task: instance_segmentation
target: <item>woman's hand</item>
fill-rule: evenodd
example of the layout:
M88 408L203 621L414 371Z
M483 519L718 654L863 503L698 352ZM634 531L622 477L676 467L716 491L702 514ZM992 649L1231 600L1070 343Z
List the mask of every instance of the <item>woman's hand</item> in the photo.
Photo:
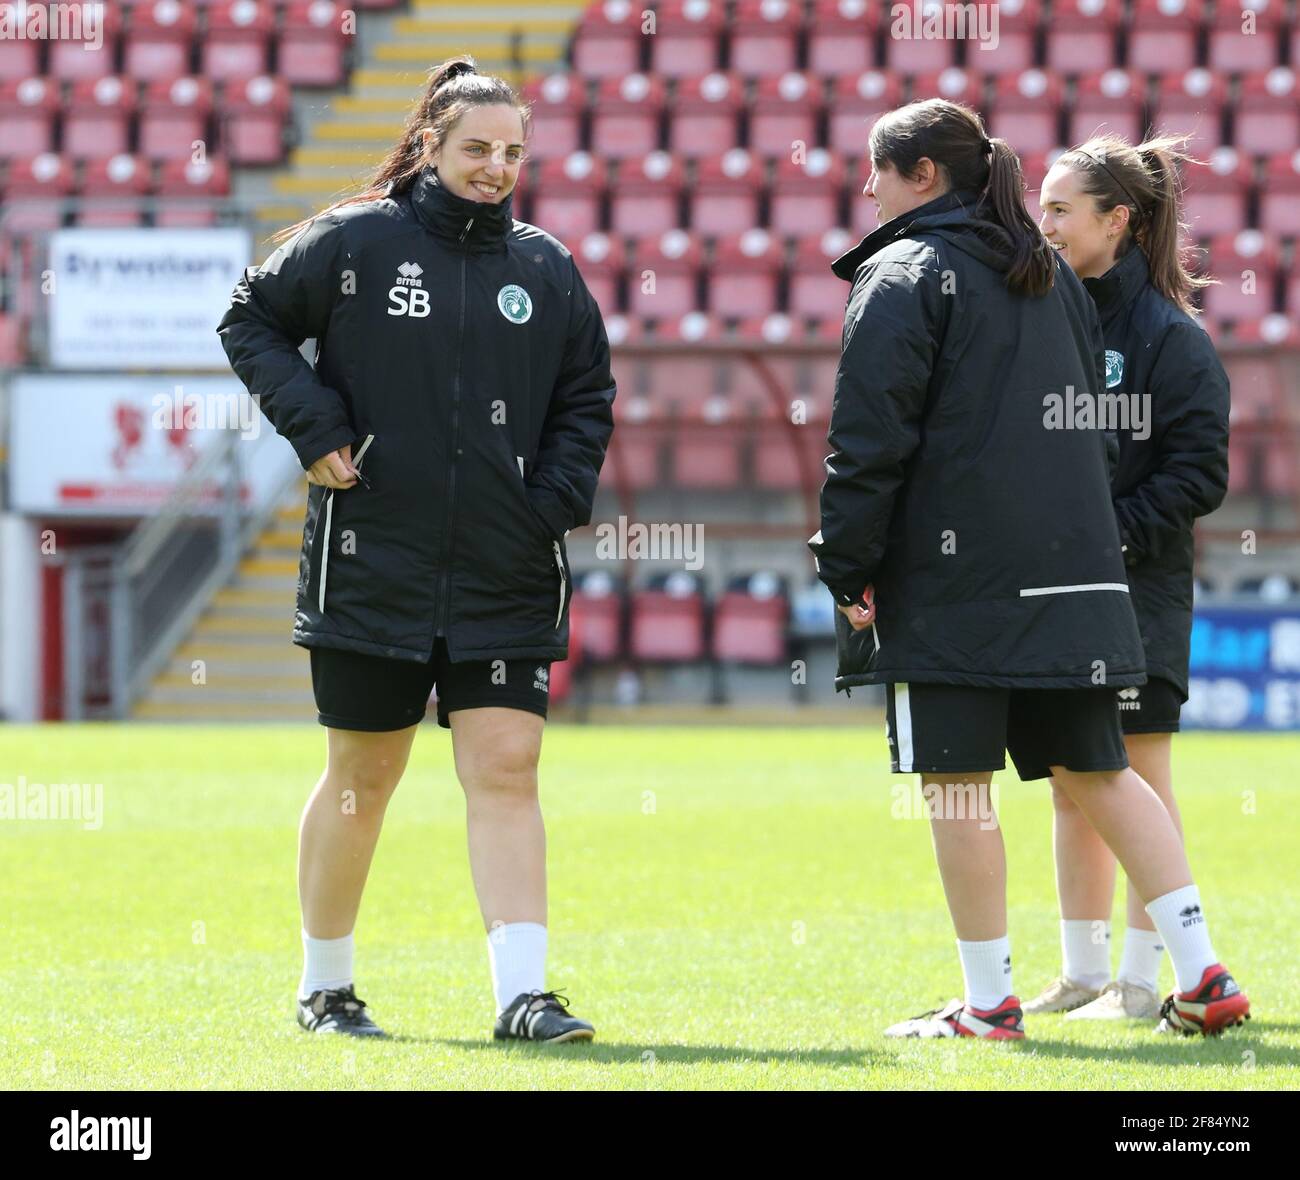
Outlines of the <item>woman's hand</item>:
M351 445L349 444L320 458L307 470L308 483L343 490L352 488L357 483L357 474L351 463Z
M850 607L837 606L837 610L844 614L855 631L862 631L873 624L876 616L876 608L874 602L874 585L868 585L863 596L864 602Z

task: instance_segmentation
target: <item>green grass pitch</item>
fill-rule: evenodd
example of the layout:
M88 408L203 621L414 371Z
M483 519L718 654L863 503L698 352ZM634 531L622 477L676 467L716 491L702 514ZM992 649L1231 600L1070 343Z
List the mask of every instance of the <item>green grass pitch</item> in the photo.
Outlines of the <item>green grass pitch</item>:
M262 727L61 726L0 728L0 781L103 783L103 826L92 831L75 821L0 821L4 870L0 989L9 999L0 1077L3 1088L708 1088L1271 1089L1300 1087L1300 969L1297 965L1300 736L1186 735L1175 738L1175 783L1216 948L1251 996L1255 1019L1219 1040L1156 1038L1145 1025L1066 1025L1059 1016L1031 1018L1024 1044L887 1042L881 1028L956 995L962 980L924 819L897 818L893 788L916 780L887 774L887 749L875 715L835 729L548 728L541 767L551 878L549 985L564 990L599 1032L593 1045L499 1047L490 1039L491 999L483 935L468 875L462 800L445 731L426 725L389 811L357 927L357 989L394 1040L377 1044L305 1035L291 1016L301 961L295 867L297 818L323 763L324 733L317 725ZM998 778L1010 870L1010 917L1017 992L1028 998L1053 975L1059 962L1047 784L1020 784L1009 771Z

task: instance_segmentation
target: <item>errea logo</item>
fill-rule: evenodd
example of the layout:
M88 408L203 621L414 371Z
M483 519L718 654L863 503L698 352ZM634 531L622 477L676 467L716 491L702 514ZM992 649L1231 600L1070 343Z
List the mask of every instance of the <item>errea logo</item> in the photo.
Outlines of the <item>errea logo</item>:
M549 670L547 666L542 665L535 668L533 689L539 690L549 695Z
M405 315L425 319L430 313L429 293L422 289L423 285L419 276L423 274L423 269L418 263L407 261L398 266L398 274L394 285L389 292L390 305L388 315L399 316Z
M1125 711L1141 710L1140 691L1139 687L1131 687L1118 690L1118 710Z

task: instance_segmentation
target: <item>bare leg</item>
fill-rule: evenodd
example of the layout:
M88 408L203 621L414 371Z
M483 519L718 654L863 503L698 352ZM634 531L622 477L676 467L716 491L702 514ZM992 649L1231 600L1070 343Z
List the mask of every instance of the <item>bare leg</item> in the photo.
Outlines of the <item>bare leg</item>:
M931 811L931 827L936 857L957 938L963 941L987 941L1004 937L1007 932L1006 897L1006 861L1002 833L990 806L981 814L971 814L971 808L950 809L939 805L945 798L945 783L930 775L922 775L922 791L924 799L937 801ZM974 772L966 775L943 776L950 783L973 784L980 800L989 801L989 772Z
M524 710L491 707L459 710L449 713L457 774L466 796L469 855L473 880L485 928L489 932L496 923L547 923L545 832L538 796L537 773L544 719Z
M1116 861L1112 852L1068 794L1052 779L1054 853L1057 889L1062 919L1068 920L1109 921L1113 904L1116 874Z
M404 773L417 726L397 731L374 733L328 728L327 766L304 810L300 825L298 878L304 928L312 938L329 939L344 937L354 930L362 894L389 799Z
M1168 733L1126 735L1125 742L1131 767L1149 784L1169 813L1182 840L1183 834L1180 811L1173 795L1171 765L1172 735ZM1130 927L1151 931L1155 928L1130 880L1127 891L1127 922Z

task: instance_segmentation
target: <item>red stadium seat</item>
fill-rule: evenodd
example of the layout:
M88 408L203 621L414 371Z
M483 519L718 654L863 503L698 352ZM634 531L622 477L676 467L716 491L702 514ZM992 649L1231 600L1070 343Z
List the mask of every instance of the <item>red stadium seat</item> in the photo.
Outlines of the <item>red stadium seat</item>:
M574 241L600 229L600 204L606 181L604 165L587 152L576 152L562 160L547 160L529 174L532 187L532 218L535 223L563 241Z
M572 74L554 73L529 84L524 91L524 99L532 104L533 120L527 143L528 155L535 160L548 160L566 156L580 149L582 114L585 104L582 86Z
M63 122L62 148L65 153L74 158L100 159L126 152L129 145L130 122L135 103L135 81L114 76L95 79L85 79L74 83Z
M767 490L777 491L816 490L826 479L824 461L830 450L827 440L830 394L820 392L799 395L800 412L796 419L793 414L763 422L753 454L753 472L756 485ZM842 332L842 315L821 322L838 346ZM832 367L827 388L833 385L834 371ZM848 284L842 284L846 296L849 289Z
M1234 146L1244 153L1264 155L1293 151L1300 147L1300 97L1294 72L1287 68L1279 67L1264 74L1248 75L1242 79L1239 102L1234 119Z
M758 84L755 98L750 107L750 150L759 155L789 158L797 143L802 143L805 150L815 145L818 121L822 107L820 86L807 76L799 73L788 73L778 77L763 77Z
M132 8L130 29L125 40L123 73L131 77L154 81L186 75L191 72L191 48L195 39L197 16L194 8L177 0L154 0L150 3L138 3Z
M1220 148L1211 156L1208 168L1189 163L1183 170L1185 188L1183 206L1184 219L1195 237L1202 238L1233 234L1246 227L1249 195L1252 181L1252 167L1232 148Z
M691 187L690 226L695 233L713 236L732 232L737 225L752 225L757 223L759 210L759 191L763 183L763 169L747 150L734 148L717 157L704 157L698 161L696 181Z
M201 73L209 79L222 81L266 74L269 70L271 40L274 30L274 11L272 5L264 0L218 0L208 9L206 33L201 40Z
M1181 74L1169 74L1160 78L1152 123L1163 131L1189 135L1188 152L1203 158L1227 141L1223 132L1223 118L1227 97L1227 82L1204 69L1194 69Z
M618 292L619 280L625 265L624 253L619 239L603 233L596 232L587 235L581 239L574 253L583 279L602 312L606 316L617 313L619 304Z
M963 22L969 14L977 13L977 6L946 5L942 0L921 0L921 4L890 5L883 18L881 37L884 49L884 68L895 74L907 76L940 72L954 65L956 60L955 50L960 38L947 36L943 23L945 16L960 13ZM938 37L924 35L924 24L917 21L939 19L938 31L946 34ZM961 36L973 36L977 28L973 27Z
M1235 321L1260 319L1275 312L1274 293L1278 262L1278 249L1275 241L1255 230L1246 230L1235 235L1212 240L1209 258L1209 271L1219 283L1204 289L1203 296L1206 318L1216 321Z
M801 239L797 244L794 263L790 276L789 310L791 315L812 318L843 317L851 286L831 272L831 263L854 246L857 241L844 229L832 229L822 234Z
M66 80L91 79L113 75L122 28L122 15L120 9L113 5L101 3L97 8L96 24L93 30L87 21L71 25L68 32L81 32L81 38L63 37L51 38L47 73L54 78ZM78 5L72 8L73 12L86 10L85 6Z
M1000 0L997 6L998 18L998 36L995 44L992 39L966 41L966 67L984 76L1000 76L1020 73L1036 65L1035 44L1042 15L1042 0Z
M342 83L346 73L345 48L349 39L344 30L344 14L349 9L333 0L292 0L284 11L283 29L278 43L277 76L294 85L334 87Z
M125 153L110 158L90 161L86 166L80 187L83 201L78 211L77 225L90 227L131 227L141 225L143 210L142 198L150 191L152 179L148 162Z
M721 73L713 73L700 78L684 79L678 83L675 98L670 107L669 149L675 154L693 157L718 155L737 144L737 125L739 112L743 104L743 89L737 78Z
M40 76L44 73L42 55L44 46L48 44L47 40L38 38L7 36L0 40L0 81L17 81L30 77ZM12 0L8 0L0 7L5 9L9 20L16 26L21 23L20 10L14 9Z
M1058 76L1033 68L1019 74L1008 74L997 79L994 100L988 123L990 134L1004 139L1019 153L1043 153L1061 145L1059 109L1063 98L1063 86Z
M982 106L982 82L975 74L956 68L948 68L932 74L921 75L913 79L912 90L912 100L936 97L976 107Z
M155 224L161 227L188 227L213 225L216 219L216 208L212 201L202 199L224 196L230 192L229 166L222 158L208 157L201 160L167 160L162 166L157 192L163 199L155 215Z
M829 112L828 127L829 149L855 159L865 155L871 128L880 115L901 104L901 88L899 80L895 76L876 71L870 71L855 77L843 76L836 79Z
M72 165L66 158L54 153L42 153L33 157L13 160L8 166L0 194L5 206L5 232L13 234L59 228L63 221L62 199L72 194L74 182Z
M1266 170L1266 182L1260 192L1260 228L1271 235L1300 237L1300 152L1270 157ZM1292 314L1300 313L1300 308L1292 305Z
M661 77L684 78L701 75L717 69L721 34L726 22L723 0L662 0L656 11L656 33L651 39L651 70Z
M660 79L644 74L635 74L619 79L606 79L601 82L592 120L592 152L614 160L647 154L658 149L664 90Z
M670 451L670 480L675 486L693 490L718 490L736 488L741 483L741 440L743 425L735 418L736 408L730 399L714 394L702 400L687 402L677 422Z
M803 4L794 0L737 0L730 32L730 68L743 77L774 77L796 69L797 38L802 22Z
M146 88L139 120L139 153L153 159L185 159L194 156L194 142L208 140L208 127L213 101L211 83L206 79L185 77L153 82Z
M624 599L621 587L610 574L601 569L584 575L577 581L571 603L571 621L574 628L580 631L583 662L607 663L619 660L623 654L623 637L622 630Z
M52 150L54 142L54 122L60 103L58 87L45 78L33 77L20 80L6 80L0 83L0 158L31 157Z
M715 603L712 633L712 655L715 660L745 665L776 665L785 663L788 655L786 632L789 615L789 600L780 579L771 574L761 573L734 580Z
M705 599L697 580L687 573L681 571L652 579L650 588L633 592L630 604L629 653L634 660L646 662L692 662L702 660L706 654L705 637Z
M1073 106L1069 116L1069 144L1080 144L1098 134L1114 134L1134 143L1140 142L1143 130L1144 79L1131 71L1113 69L1080 77Z
M702 259L699 243L683 230L671 230L658 240L645 239L636 243L629 281L629 310L633 314L654 320L672 320L694 310L697 306L697 281Z
M633 4L628 0L607 0L603 3L590 4L586 6L574 38L572 59L574 72L581 78L601 79L623 77L641 70L641 47L644 36L642 29L643 11L647 6L642 3Z
M808 70L814 77L830 77L839 80L847 76L856 77L875 67L875 39L882 9L874 0L814 0L808 31Z
M1135 0L1128 31L1128 68L1142 73L1164 75L1190 70L1197 65L1198 36L1205 14L1205 0Z
M766 315L776 310L777 280L782 264L782 252L779 241L765 230L750 228L737 235L719 239L716 244L712 266L709 272L707 309L716 316L727 319Z
M773 232L790 236L819 233L842 224L841 207L846 178L846 169L842 159L822 149L814 148L796 162L787 157L778 158L770 205L770 225Z
M13 368L23 365L26 358L24 325L18 316L0 313L0 365Z
M225 89L221 121L222 147L227 157L236 165L260 165L278 163L285 156L284 129L290 106L289 88L284 79L260 76L228 83Z
M1232 3L1218 3L1208 34L1208 65L1211 70L1222 73L1236 73L1252 71L1266 71L1279 64L1282 45L1280 31L1285 19L1285 4L1280 0L1232 0ZM1242 14L1249 14L1249 28Z
M615 233L636 237L658 236L680 225L680 206L685 180L683 164L666 152L656 150L640 160L625 160L620 168L616 183L612 188L611 213L611 230Z
M1046 68L1061 74L1075 74L1083 72L1079 67L1086 63L1088 69L1093 71L1105 69L1117 62L1117 36L1123 13L1123 0L1054 0L1051 17L1046 26Z

